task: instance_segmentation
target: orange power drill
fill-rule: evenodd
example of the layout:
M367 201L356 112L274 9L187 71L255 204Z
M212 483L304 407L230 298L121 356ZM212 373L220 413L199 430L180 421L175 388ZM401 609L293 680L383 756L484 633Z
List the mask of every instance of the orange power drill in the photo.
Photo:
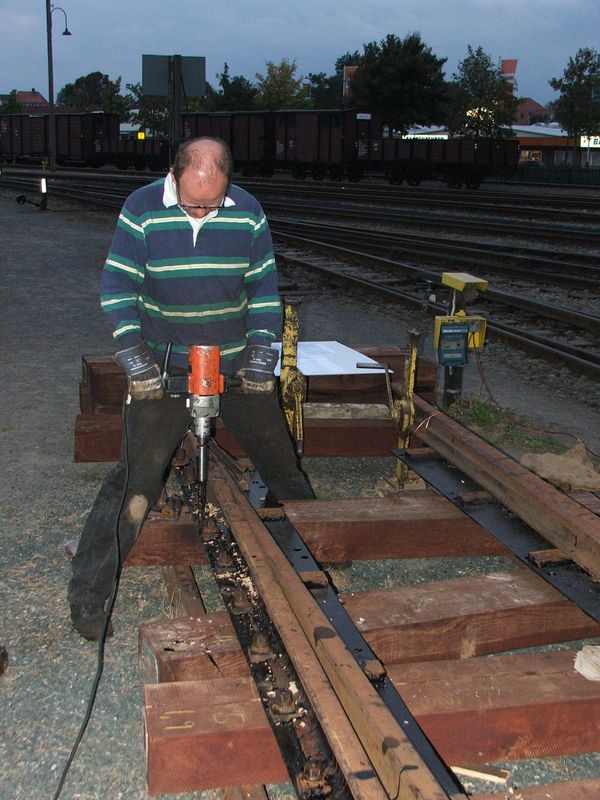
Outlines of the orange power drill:
M225 378L220 372L220 349L218 345L190 345L188 352L188 376L168 376L167 368L171 347L169 342L166 351L162 377L166 392L178 395L188 393L187 404L191 413L195 434L198 440L199 512L203 512L206 496L209 443L211 428L211 420L219 415L220 407L220 396L225 388Z
M211 420L219 415L220 407L220 396L224 390L224 377L220 372L220 348L215 345L191 345L189 349L188 402L193 421L194 431L199 443L198 470L198 477L202 493L205 498L208 464L208 449Z

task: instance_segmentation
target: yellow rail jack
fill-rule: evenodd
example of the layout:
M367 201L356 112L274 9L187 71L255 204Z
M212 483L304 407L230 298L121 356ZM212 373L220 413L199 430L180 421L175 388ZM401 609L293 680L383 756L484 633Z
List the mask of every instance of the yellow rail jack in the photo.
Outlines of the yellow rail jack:
M299 309L302 301L284 299L284 320L282 338L281 365L280 374L280 393L282 406L290 432L295 443L297 455L302 456L304 448L303 403L306 397L307 379L297 366L297 359L300 324Z

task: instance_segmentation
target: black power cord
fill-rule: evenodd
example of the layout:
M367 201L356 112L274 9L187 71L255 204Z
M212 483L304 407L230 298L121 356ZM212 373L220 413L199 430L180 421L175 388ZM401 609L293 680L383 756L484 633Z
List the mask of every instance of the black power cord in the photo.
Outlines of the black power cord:
M126 499L129 481L129 461L127 455L127 448L128 440L127 431L126 400L123 406L122 417L124 463L125 467L125 476L123 492L114 532L114 542L116 554L116 564L112 591L110 598L103 631L98 644L97 666L84 717L78 733L61 774L56 792L53 796L53 800L58 800L62 792L66 779L90 720L93 710L104 667L105 646L113 610L117 597L122 567L120 554L119 527L119 522Z

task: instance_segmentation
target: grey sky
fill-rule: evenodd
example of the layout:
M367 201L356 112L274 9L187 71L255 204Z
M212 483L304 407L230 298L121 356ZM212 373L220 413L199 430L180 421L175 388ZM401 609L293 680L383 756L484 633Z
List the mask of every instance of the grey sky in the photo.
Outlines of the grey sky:
M159 54L204 55L207 60L207 79L216 86L216 75L227 61L232 75L240 74L253 81L257 72L264 73L266 60L295 59L299 76L321 71L332 74L336 58L349 51L362 50L362 44L393 33L401 37L416 30L438 58L447 58L446 75L449 79L467 53L467 45L480 46L497 62L499 58L518 58L518 93L544 103L556 96L547 81L562 74L569 58L581 47L600 49L600 0L405 0L284 0L280 2L225 0L103 0L98 4L85 0L60 0L55 4L66 10L71 37L63 37L64 15L58 10L53 13L55 92L78 77L99 70L114 79L121 75L122 86L141 81L141 53ZM0 92L34 87L48 95L45 0L0 0Z

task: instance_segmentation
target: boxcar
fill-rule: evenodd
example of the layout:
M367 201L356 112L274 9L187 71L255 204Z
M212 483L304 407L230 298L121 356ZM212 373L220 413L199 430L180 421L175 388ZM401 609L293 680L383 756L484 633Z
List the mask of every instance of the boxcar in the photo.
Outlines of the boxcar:
M252 111L239 111L237 112L205 112L187 113L182 115L184 138L203 136L212 136L220 138L227 143L232 153L236 170L248 176L258 174L265 176L272 175L275 164L275 147L273 133L273 116L272 112Z
M366 172L384 175L391 183L417 185L425 179L443 180L451 187L467 186L475 189L490 171L516 169L518 156L517 140L461 139L433 140L400 138L392 135L378 112L363 112L350 109L291 109L274 111L201 112L182 114L183 137L215 136L225 140L232 152L236 171L248 176L258 174L269 177L276 169L289 172L296 177L358 181ZM168 166L169 148L166 140L156 137L143 140L120 138L119 117L101 112L56 114L57 163L91 166L110 164L123 168L162 170ZM0 115L0 159L5 162L40 161L48 158L48 115Z
M95 166L102 161L103 142L110 141L116 142L119 137L119 116L100 112L88 112L84 113L55 113L56 160L58 164ZM14 114L0 116L0 156L4 162L21 162L49 160L49 149L48 135L49 115Z
M385 138L384 143L384 166L385 174L390 183L399 184L406 180L409 185L415 186L425 179L444 180L451 188L459 188L463 183L469 188L476 188L491 171L514 170L518 157L518 141L514 140L471 139L461 138L439 139L407 139Z
M3 162L25 162L35 160L39 161L48 156L47 138L48 134L48 115L39 115L9 114L0 116L0 157Z
M443 180L451 187L467 186L475 189L492 170L516 168L519 144L516 140L462 139L458 138L445 140L407 139L392 136L378 112L363 112L352 109L314 110L298 110L292 109L269 112L202 112L183 115L184 137L207 135L223 138L232 150L236 169L246 175L271 175L275 169L286 171L299 178L312 177L319 180L327 176L331 179L357 181L368 171L383 174L391 183L400 184L405 180L415 186L425 179Z

